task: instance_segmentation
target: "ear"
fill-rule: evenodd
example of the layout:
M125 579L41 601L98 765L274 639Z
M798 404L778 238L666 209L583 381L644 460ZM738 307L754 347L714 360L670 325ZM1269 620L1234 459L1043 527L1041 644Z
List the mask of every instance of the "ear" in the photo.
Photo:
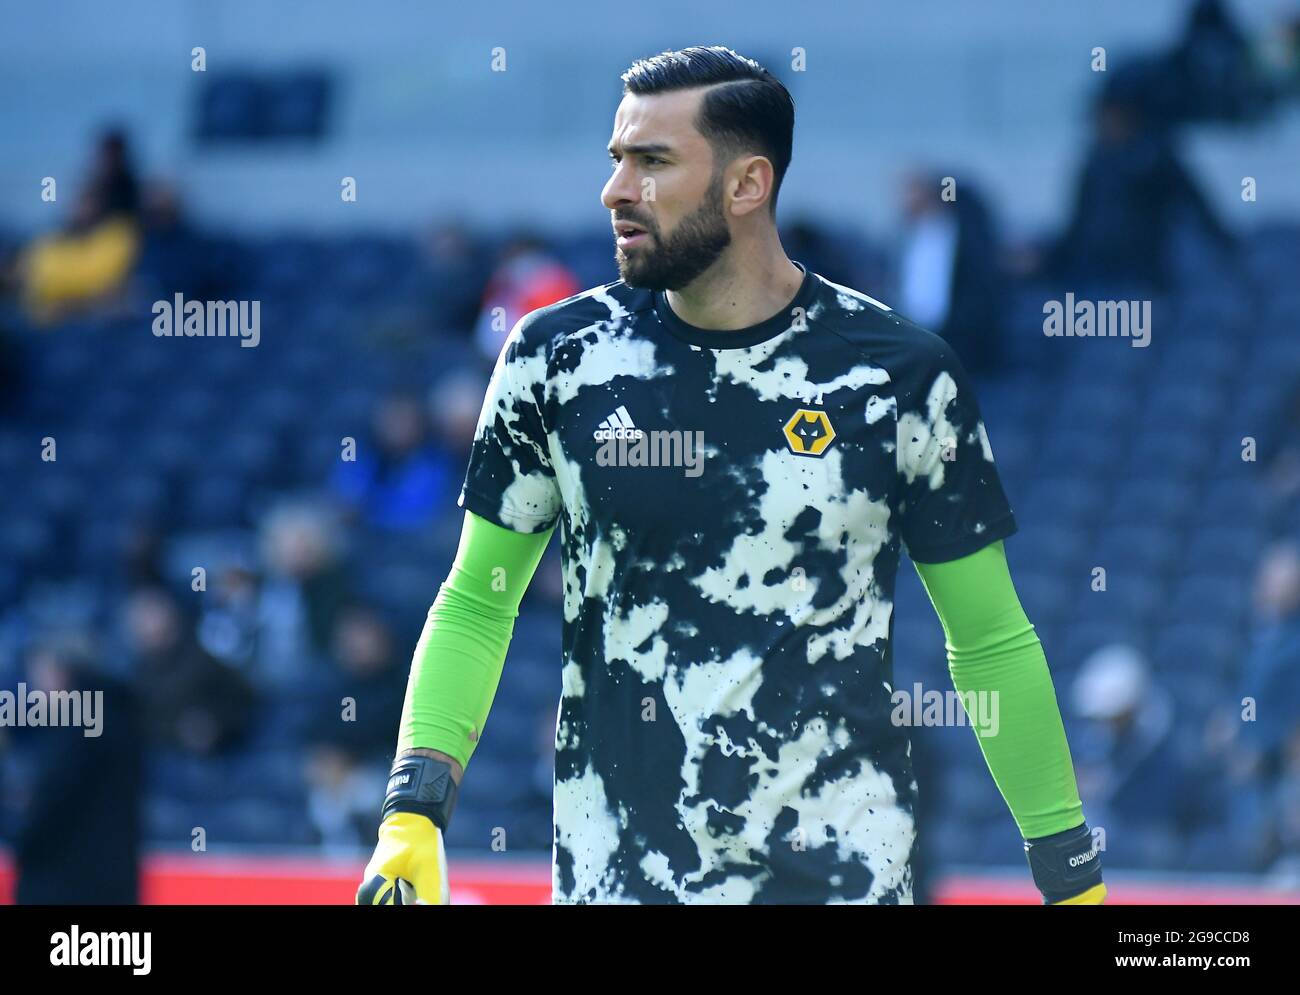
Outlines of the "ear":
M765 156L753 155L738 158L728 169L728 173L736 178L731 183L730 212L736 216L744 216L758 210L767 210L774 181L774 169L770 160Z

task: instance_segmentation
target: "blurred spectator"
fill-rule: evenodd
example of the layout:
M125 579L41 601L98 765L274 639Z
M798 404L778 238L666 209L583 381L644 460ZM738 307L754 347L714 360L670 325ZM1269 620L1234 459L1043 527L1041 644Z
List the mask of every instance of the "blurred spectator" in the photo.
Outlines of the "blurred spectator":
M133 222L120 218L114 218L92 225L86 220L93 216L94 204L83 198L74 209L74 232L49 236L38 240L25 252L19 262L23 302L29 316L37 324L49 324L75 311L109 301L117 292L130 271L138 249L138 232Z
M146 189L141 216L143 239L135 276L140 293L144 300L169 299L178 292L190 299L221 299L225 281L215 262L211 244L194 226L186 215L177 190L168 183L152 183Z
M486 378L477 370L461 369L450 372L436 383L429 395L429 407L434 427L451 464L454 480L454 492L458 493L468 461L487 384Z
M1248 697L1255 702L1257 711L1254 721L1241 723L1241 742L1252 759L1251 766L1272 780L1277 776L1286 742L1300 720L1300 546L1289 540L1271 546L1261 559L1254 588L1256 625L1234 708Z
M199 642L205 651L227 665L244 672L255 672L259 631L259 582L254 565L246 558L237 554L228 554L225 561L217 566L202 605L196 631Z
M162 588L138 590L126 603L125 616L136 681L143 699L145 724L149 735L156 743L203 756L217 754L239 740L248 728L252 715L255 695L241 674L217 661L200 646L190 630L174 597Z
M318 743L330 743L363 761L383 764L392 759L406 688L408 669L396 650L394 636L388 624L376 609L362 604L350 604L340 615L333 640L331 670L320 684L320 706L313 727L312 738Z
M472 234L464 225L454 222L444 222L432 226L422 239L424 296L430 304L436 332L450 331L467 338L476 321L483 290L490 275L490 268Z
M376 831L385 773L395 753L397 731L405 695L407 668L396 652L394 635L385 619L373 608L356 602L346 607L340 616L333 641L332 670L321 682L316 714L309 727L306 771L310 818L322 847L351 854L357 846L370 846Z
M107 130L102 134L93 159L87 187L91 209L87 222L93 225L115 216L134 218L139 210L139 185L129 149L128 138L123 130L115 127Z
M406 689L407 668L396 648L396 641L386 620L375 608L355 602L343 610L334 633L331 670L321 682L314 717L309 726L306 774L311 819L322 846L348 851L373 842L384 775L395 753L397 732Z
M581 291L575 276L553 256L541 240L532 236L523 236L510 241L504 248L497 266L484 293L475 332L475 340L481 355L488 361L494 364L508 335L518 320L531 311L562 300Z
M45 691L101 691L100 735L87 737L82 727L58 726L29 730L34 753L30 795L13 844L18 874L16 897L18 904L134 904L138 899L142 746L135 695L128 687L94 668L85 645L67 639L38 645L29 657L27 678L32 687Z
M259 602L259 622L258 679L272 686L281 686L311 672L326 656L340 610L348 598L348 575L342 560L341 542L334 517L318 505L291 501L273 510L263 522L261 539L264 576Z
M373 412L370 437L358 442L355 460L339 462L333 474L332 487L346 508L368 524L383 529L412 529L427 523L435 511L444 511L447 498L464 468L453 463L451 455L433 442L426 408L415 394L396 392L385 397Z
M1134 282L1163 291L1172 286L1171 247L1175 235L1186 221L1192 221L1231 259L1237 241L1219 220L1178 155L1169 131L1154 126L1143 111L1141 95L1125 92L1122 85L1110 85L1095 106L1093 142L1080 175L1070 221L1048 256L1047 273L1063 281L1087 284L1108 281Z
M978 189L965 179L953 188L954 199L945 201L942 196L944 178L938 173L911 171L905 179L903 197L905 225L899 269L899 311L949 341L969 372L981 373L995 371L1001 364L1001 332L998 317L1005 305L1004 277L998 262L1000 252L990 214Z
M1235 685L1223 688L1225 703L1211 711L1205 723L1198 775L1202 790L1216 799L1196 846L1202 866L1257 872L1265 869L1277 854L1279 828L1275 821L1279 784L1285 777L1288 740L1300 726L1300 684L1294 677L1300 664L1300 554L1292 543L1279 543L1265 553L1258 567L1254 589L1255 626L1244 665ZM1222 852L1231 839L1231 852Z
M1182 854L1182 836L1203 816L1208 801L1191 781L1173 738L1173 706L1168 693L1153 680L1146 659L1134 648L1125 644L1115 644L1098 649L1083 662L1070 690L1073 713L1085 723L1070 736L1078 783L1090 826L1106 831L1106 847L1116 853L1116 862L1126 865L1166 866Z
M378 825L387 765L362 764L351 751L329 740L309 743L307 753L306 776L308 791L308 815L320 845L323 849L354 858L359 847L373 847Z
M23 302L32 320L46 324L79 309L113 299L130 271L139 250L139 234L136 219L138 208L138 187L124 132L112 129L101 136L85 186L76 197L70 223L64 232L38 239L19 257L18 268Z
M1221 0L1195 0L1189 5L1187 20L1182 37L1174 48L1151 59L1151 84L1147 100L1152 117L1172 123L1211 122L1246 122L1260 119L1270 111L1280 91L1252 50L1252 43L1236 21L1229 5Z

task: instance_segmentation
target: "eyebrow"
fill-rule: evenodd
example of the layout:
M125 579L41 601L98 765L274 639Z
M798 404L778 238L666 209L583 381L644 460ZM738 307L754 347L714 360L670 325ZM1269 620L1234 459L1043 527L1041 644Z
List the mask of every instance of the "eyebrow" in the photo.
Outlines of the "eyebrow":
M624 146L622 150L623 154L654 154L671 153L674 149L667 143L644 143L642 144L632 144ZM606 149L612 158L615 154L615 147L612 143Z

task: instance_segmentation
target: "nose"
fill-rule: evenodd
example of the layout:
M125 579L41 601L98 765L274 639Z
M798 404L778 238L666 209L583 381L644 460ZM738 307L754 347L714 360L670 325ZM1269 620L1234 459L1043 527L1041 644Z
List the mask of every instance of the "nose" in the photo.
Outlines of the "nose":
M639 201L639 188L625 158L625 160L617 165L602 191L601 202L605 208L612 211Z

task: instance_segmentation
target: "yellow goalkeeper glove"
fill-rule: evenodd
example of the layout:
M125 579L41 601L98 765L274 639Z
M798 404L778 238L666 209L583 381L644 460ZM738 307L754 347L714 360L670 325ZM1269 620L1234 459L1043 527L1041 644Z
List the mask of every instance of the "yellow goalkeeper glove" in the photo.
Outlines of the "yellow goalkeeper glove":
M450 903L443 834L455 805L457 790L450 763L428 756L407 756L396 759L389 778L376 849L364 872L355 902L366 905L413 904L445 905Z
M359 905L449 904L449 895L446 858L441 831L425 816L407 812L394 812L380 826L377 846L363 874L363 881L357 892L356 901Z

